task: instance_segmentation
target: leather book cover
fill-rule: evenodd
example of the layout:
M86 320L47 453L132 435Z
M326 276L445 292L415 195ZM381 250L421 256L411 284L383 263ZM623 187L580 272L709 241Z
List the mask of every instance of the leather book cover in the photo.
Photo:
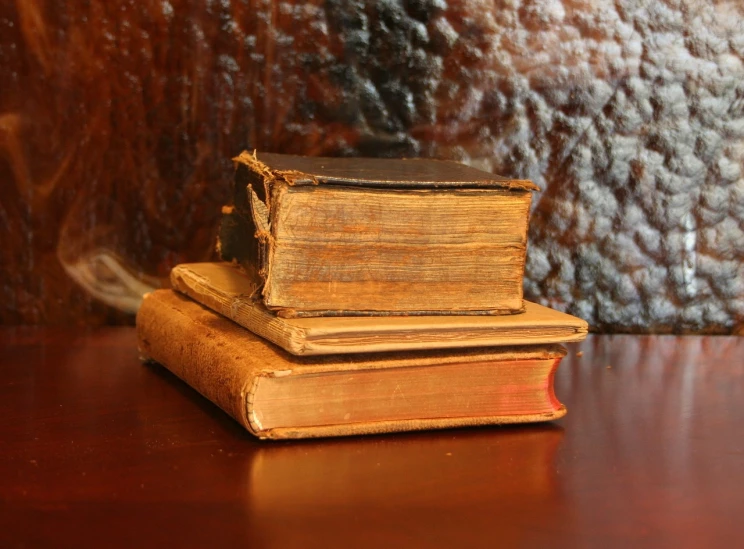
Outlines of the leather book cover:
M530 302L525 302L525 313L516 315L501 315L353 317L281 318L267 309L257 297L261 282L232 264L221 262L180 264L171 271L171 283L174 289L188 296L295 355L310 355L475 347L577 342L586 339L588 324L579 318Z
M562 417L567 410L555 397L552 383L555 370L566 351L558 345L511 347L500 349L473 349L301 357L293 356L222 316L171 290L158 290L146 295L137 317L137 334L142 358L160 363L230 415L257 437L271 439L320 437L418 430L462 426L545 421Z

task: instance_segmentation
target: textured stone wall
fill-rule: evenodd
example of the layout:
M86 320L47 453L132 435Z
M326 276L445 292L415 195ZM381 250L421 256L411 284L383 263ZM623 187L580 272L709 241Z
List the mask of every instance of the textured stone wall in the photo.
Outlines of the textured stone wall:
M216 219L226 195L231 171L230 157L244 148L321 155L432 156L454 159L503 174L531 178L542 187L533 212L526 285L528 297L584 317L599 331L736 332L744 327L744 7L740 2L672 1L557 1L489 2L469 1L289 2L103 1L87 2L20 0L0 4L0 228L0 274L0 320L5 323L96 323L129 321L143 291L160 282L175 262L211 258Z

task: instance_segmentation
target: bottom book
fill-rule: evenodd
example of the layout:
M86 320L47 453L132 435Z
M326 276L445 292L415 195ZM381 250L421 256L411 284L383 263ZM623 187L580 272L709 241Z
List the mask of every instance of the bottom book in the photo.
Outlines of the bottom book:
M222 316L171 290L158 290L146 296L137 316L137 330L140 353L144 359L160 363L234 418L253 434L263 439L285 439L366 434L466 426L545 421L562 417L567 409L555 398L553 378L557 367L566 352L559 344L480 349L395 352L303 357L293 356Z

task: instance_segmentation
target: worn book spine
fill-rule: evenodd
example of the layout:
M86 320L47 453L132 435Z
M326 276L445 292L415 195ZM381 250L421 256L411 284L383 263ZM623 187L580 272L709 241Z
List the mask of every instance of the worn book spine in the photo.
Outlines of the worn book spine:
M541 354L542 358L554 361L547 383L548 401L540 412L476 417L450 417L427 419L410 419L311 426L263 428L254 405L254 397L261 378L285 378L293 375L312 380L318 374L360 372L378 369L435 366L447 363L461 365L466 376L469 363L482 365L488 354L468 353L455 355L451 353L391 354L386 357L371 355L367 357L310 357L316 360L293 357L219 315L170 290L159 290L146 296L137 316L137 333L141 358L160 363L234 418L250 432L260 438L277 439L337 436L444 428L449 427L544 421L560 418L565 414L565 408L556 400L552 390L552 376L565 351L558 346L545 347L540 351L514 349L497 355L505 360L518 360Z
M237 264L250 276L260 281L258 273L259 255L258 240L254 237L255 227L251 219L240 214L235 206L223 206L218 233L217 248L218 255L225 261Z

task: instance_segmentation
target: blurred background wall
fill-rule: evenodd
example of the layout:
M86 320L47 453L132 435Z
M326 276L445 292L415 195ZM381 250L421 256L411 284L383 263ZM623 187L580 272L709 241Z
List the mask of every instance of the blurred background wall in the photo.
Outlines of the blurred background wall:
M7 324L97 324L131 322L142 292L162 283L174 263L213 258L216 223L233 172L230 158L244 149L317 155L414 156L449 158L505 175L532 178L542 189L533 208L526 282L527 297L583 317L598 331L742 333L744 320L744 6L741 2L564 0L482 1L413 0L284 2L228 0L198 2L194 0L19 0L0 3L0 322Z

